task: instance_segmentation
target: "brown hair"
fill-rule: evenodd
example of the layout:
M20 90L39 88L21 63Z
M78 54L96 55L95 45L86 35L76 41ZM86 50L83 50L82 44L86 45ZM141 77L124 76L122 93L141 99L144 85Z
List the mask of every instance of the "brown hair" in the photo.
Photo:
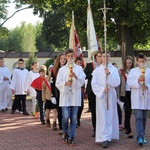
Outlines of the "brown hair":
M111 56L110 50L109 52L107 49L106 54L109 54ZM101 55L106 53L104 52L106 51L103 51L102 50Z
M102 52L101 51L97 51L95 55L94 54L94 59L96 59L97 54L101 54L102 56Z
M38 62L34 61L36 62L32 62L31 65L32 66L34 66L34 64L38 64Z
M81 57L76 57L75 59L75 63L78 61L83 61Z
M126 62L129 58L132 62L131 70L133 67L134 69L134 61L132 57L131 56L127 56L124 61L123 64L123 73L127 72L126 71L126 67L127 69L126 64Z
M136 57L137 62L139 58L147 60L146 59L146 55L142 53L139 53Z
M73 53L74 55L74 53L73 49L70 48L66 50L65 55L70 54L68 53Z
M54 68L54 70L52 70L55 75L57 75L58 72L61 67L60 62L61 55L62 56L66 54L62 53L58 55L55 61Z

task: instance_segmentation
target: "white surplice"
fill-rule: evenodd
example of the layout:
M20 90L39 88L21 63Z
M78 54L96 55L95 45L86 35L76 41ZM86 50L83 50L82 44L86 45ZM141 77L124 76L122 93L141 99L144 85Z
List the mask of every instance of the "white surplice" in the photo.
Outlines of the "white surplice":
M26 80L26 85L25 83L26 89L27 90L29 90L29 95L32 97L36 97L36 93L35 89L30 86L33 81L34 80L39 77L39 73L38 72L34 72L31 70L30 72L29 70Z
M10 87L11 73L9 69L5 66L4 67L0 67L0 110L3 109L5 109L11 105L11 92ZM7 76L8 80L3 80L5 76L6 78Z
M14 90L15 90L15 95L25 95L26 93L25 94L26 88L25 83L26 85L26 79L28 74L28 70L24 68L24 69L21 70L21 69L16 68L13 70L13 74L11 83L10 88Z
M68 81L69 75L69 67L67 63L66 65L60 68L58 73L57 76L56 82L56 86L59 90L60 92L60 96L59 105L60 107L65 106L81 106L81 88L83 85L85 81L85 74L81 66L79 66L75 64L73 64L73 72L77 75L78 79L73 78L72 87L71 85L72 91L73 94L68 94L70 90L70 87L69 86L65 86L65 82Z
M117 97L115 87L117 87L120 83L120 79L117 68L115 67L111 64L109 64L108 67L110 73L111 74L107 76L107 81L106 80L105 67L104 65L100 65L98 68L94 70L92 74L93 76L91 84L92 84L92 89L94 93L96 96L96 136L95 141L98 142L103 142L107 140L110 141L113 139L119 139L119 125L118 121L117 104ZM109 108L110 109L106 110L106 95L104 91L104 90L106 86L106 82L108 85L109 90L108 93L108 106Z
M146 68L145 73L145 83L148 87L148 90L144 91L144 98L141 98L142 94L142 88L141 83L138 83L138 80L141 74L141 71L139 67L138 67L131 69L131 70L128 76L127 81L128 84L131 89L131 108L134 109L141 109L146 110L146 109L150 110L150 69Z

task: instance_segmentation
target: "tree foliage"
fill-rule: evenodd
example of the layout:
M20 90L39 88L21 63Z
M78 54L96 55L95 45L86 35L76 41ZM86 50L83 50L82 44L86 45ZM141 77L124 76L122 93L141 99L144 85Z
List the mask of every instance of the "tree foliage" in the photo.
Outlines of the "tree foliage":
M52 7L53 10L45 13L44 16L43 26L42 29L42 33L44 37L47 42L47 43L51 43L51 44L55 45L56 48L64 48L68 46L69 32L69 31L66 25L66 19L65 14L63 10L64 10L64 5L62 4L53 4Z
M150 15L149 11L150 5L149 0L106 0L106 6L113 9L107 12L107 39L108 43L113 43L120 44L122 49L122 56L129 55L133 55L134 45L137 47L136 45L145 46L150 38L150 25L149 27L150 19ZM34 14L40 14L44 19L44 23L42 31L43 31L41 36L45 38L48 43L52 43L56 47L60 47L66 46L69 38L68 26L69 27L71 23L71 16L72 10L74 10L75 18L75 25L78 33L81 45L87 45L86 35L87 13L86 14L87 6L87 1L75 0L14 0L19 8L22 5L27 4L34 8ZM91 6L93 14L93 18L95 26L96 31L99 38L103 38L104 31L103 28L104 24L103 23L103 13L97 10L103 7L103 0L91 0ZM112 23L112 19L114 20Z
M31 52L29 55L29 57L26 62L26 67L28 70L29 72L31 69L31 64L37 60L37 57L36 57L34 52Z

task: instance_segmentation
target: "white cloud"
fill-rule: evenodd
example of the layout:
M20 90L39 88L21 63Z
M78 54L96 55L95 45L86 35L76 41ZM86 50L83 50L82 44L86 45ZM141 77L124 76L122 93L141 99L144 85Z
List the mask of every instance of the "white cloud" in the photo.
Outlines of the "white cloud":
M42 18L37 17L39 16L34 16L33 11L32 9L27 9L23 10L17 13L3 25L9 29L12 29L21 24L21 22L25 21L25 22L34 24L38 21L42 22ZM15 6L14 4L10 4L10 7L8 9L8 17L10 16L16 11Z

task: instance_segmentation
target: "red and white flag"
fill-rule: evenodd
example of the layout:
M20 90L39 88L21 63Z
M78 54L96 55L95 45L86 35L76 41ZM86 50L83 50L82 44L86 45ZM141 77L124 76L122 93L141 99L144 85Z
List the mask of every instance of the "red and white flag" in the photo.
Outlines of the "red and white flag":
M69 48L72 48L74 51L75 57L81 57L83 59L82 49L81 48L78 36L77 32L75 28L74 19L74 12L72 12L72 22L70 32L69 44Z
M87 16L87 35L88 45L89 55L90 55L89 57L93 56L98 50L101 50L100 44L98 40L98 38L96 34L93 20L92 12L90 4L90 0L88 0Z

